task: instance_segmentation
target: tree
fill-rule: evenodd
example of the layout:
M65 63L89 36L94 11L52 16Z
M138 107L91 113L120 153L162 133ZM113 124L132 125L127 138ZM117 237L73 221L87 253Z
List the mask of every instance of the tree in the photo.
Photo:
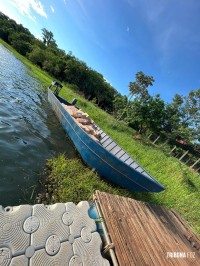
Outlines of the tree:
M43 63L44 63L46 57L45 55L45 51L38 46L32 46L32 50L28 55L29 60L30 60L35 64L41 67L43 67Z
M159 94L153 97L148 94L147 94L140 98L136 98L132 101L127 113L127 120L128 124L140 133L144 133L147 131L155 132L156 133L160 133L164 128L164 123L166 114L165 105L164 101L161 99Z
M9 43L9 39L8 41L9 35L10 33L16 31L16 22L15 24L8 18L10 17L8 17L1 12L0 13L0 26L1 24L0 31L0 38L1 38L5 41Z
M21 54L25 56L26 54L30 52L31 46L32 36L22 32L13 32L9 35L8 39L11 44L13 47L15 49Z
M138 71L140 72L136 73L136 81L134 82L130 82L129 85L130 96L143 97L147 95L148 93L147 87L148 89L148 87L153 85L154 80L152 76L149 76L145 75L142 71Z
M124 114L127 110L129 106L130 101L133 96L141 98L140 99L140 101L145 98L148 94L148 89L147 91L148 86L152 86L154 81L153 77L145 75L142 71L140 71L136 73L136 81L134 82L130 82L129 85L129 93L130 91L128 98L127 104L124 109L123 111L117 119L116 124L117 122L117 121L121 119L124 115Z
M6 42L8 42L9 33L9 29L5 26L1 26L0 31L0 38L4 40Z
M195 90L197 91L193 90L189 92L188 96L182 96L178 94L175 95L173 99L172 103L167 105L167 110L168 120L167 118L168 128L169 132L174 135L174 137L183 139L186 141L190 141L194 142L196 141L200 141L200 89Z
M47 46L51 45L51 44L57 47L56 42L53 37L54 37L52 32L47 30L48 29L44 28L42 30L42 35L44 44Z
M121 119L125 119L127 116L127 112L124 112L125 107L127 106L128 100L127 96L122 96L122 95L118 93L115 97L113 101L113 115L116 117L121 117ZM123 116L122 114L123 112Z

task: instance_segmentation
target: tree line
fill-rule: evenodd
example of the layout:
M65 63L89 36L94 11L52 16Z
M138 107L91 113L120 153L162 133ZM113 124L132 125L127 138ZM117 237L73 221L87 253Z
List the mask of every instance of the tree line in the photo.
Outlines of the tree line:
M184 141L198 144L200 140L200 89L190 91L188 96L182 96L176 93L171 103L166 103L161 99L159 94L151 96L148 91L148 87L153 85L154 80L152 76L147 76L141 71L136 74L135 82L129 82L129 97L115 97L114 102L114 112L116 117L125 121L138 132L142 134L156 133L166 135L171 139L184 140Z
M151 132L158 134L164 133L174 139L182 139L188 142L199 143L200 139L200 89L190 91L188 96L175 95L171 103L166 103L161 99L159 94L152 97L147 89L154 84L154 78L145 74L141 71L135 74L135 81L129 82L129 96L122 95L104 79L103 75L91 68L84 62L75 57L71 52L66 53L65 51L58 48L52 32L44 28L42 30L42 40L35 38L28 29L24 27L0 12L0 38L9 44L21 54L26 57L36 65L47 72L55 78L62 82L73 84L75 89L88 100L92 101L100 107L114 116L118 120L122 120L139 133L142 134L148 134Z

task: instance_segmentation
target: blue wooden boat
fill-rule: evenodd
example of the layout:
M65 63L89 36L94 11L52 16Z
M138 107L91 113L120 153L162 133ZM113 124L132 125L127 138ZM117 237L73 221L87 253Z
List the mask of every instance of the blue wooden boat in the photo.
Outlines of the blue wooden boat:
M122 187L135 192L160 192L166 189L143 168L129 155L99 127L95 123L93 125L100 135L99 140L95 140L80 127L70 113L66 110L65 106L72 106L73 104L68 102L62 98L58 96L59 87L57 82L53 82L48 90L48 99L52 106L52 107L66 132L74 144L77 150L80 154L82 158L90 167L95 169L98 173L112 182ZM54 86L56 86L54 93L50 90Z

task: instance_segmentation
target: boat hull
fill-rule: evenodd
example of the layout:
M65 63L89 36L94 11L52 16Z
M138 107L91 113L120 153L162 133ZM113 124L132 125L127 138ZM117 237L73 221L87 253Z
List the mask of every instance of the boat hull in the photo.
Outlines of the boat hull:
M110 181L122 187L130 190L136 192L159 192L165 189L161 184L151 177L145 176L135 170L117 158L111 153L104 148L99 142L92 139L86 132L81 129L71 116L65 109L60 102L68 104L62 98L58 97L58 98L48 89L48 99L51 105L62 125L67 134L72 141L82 158L90 167L95 169L99 174L106 178Z

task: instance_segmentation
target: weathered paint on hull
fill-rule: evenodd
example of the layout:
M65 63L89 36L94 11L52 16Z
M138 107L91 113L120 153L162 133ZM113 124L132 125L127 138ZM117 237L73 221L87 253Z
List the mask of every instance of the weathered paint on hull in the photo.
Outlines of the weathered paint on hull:
M65 102L64 100L60 98L58 100L53 93L49 89L48 94L48 99L52 106L56 114L67 134L70 138L74 144L77 150L80 154L83 160L91 167L95 169L98 173L120 186L135 192L161 192L165 188L158 182L154 179L143 175L127 165L105 149L102 145L95 141L86 133L79 127L71 116L64 108L59 101Z

